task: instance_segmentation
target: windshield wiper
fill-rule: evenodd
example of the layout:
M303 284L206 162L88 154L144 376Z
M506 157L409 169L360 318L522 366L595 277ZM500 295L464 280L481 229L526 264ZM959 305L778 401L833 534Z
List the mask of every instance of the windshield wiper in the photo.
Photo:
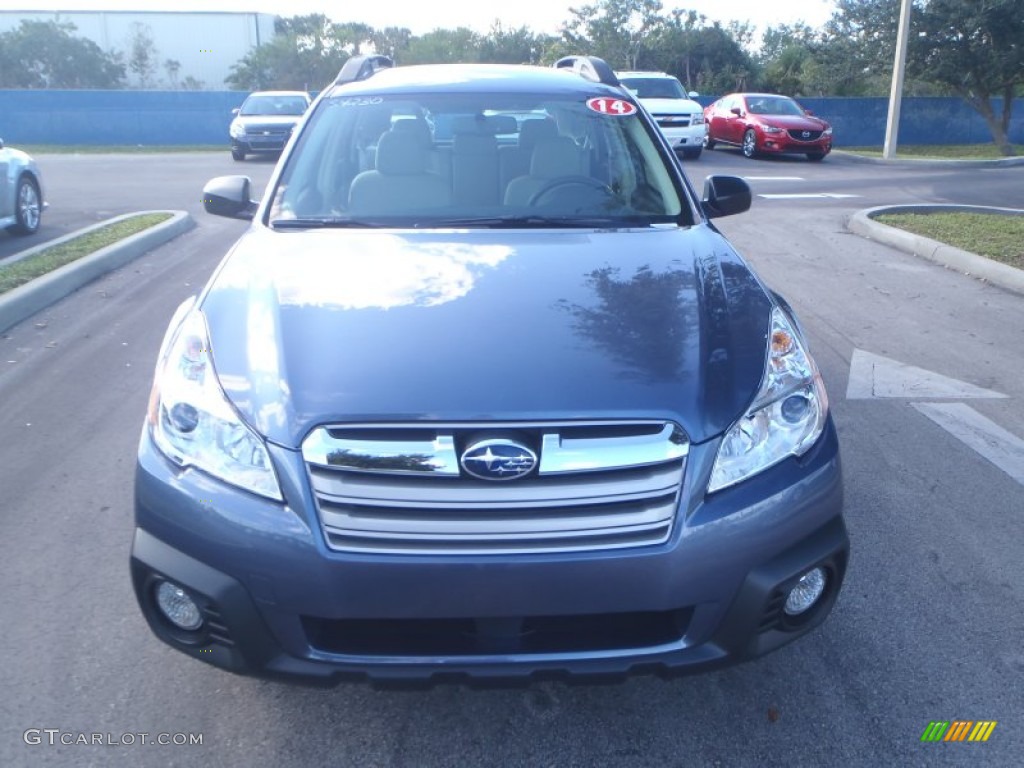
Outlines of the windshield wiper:
M649 217L638 216L628 217L572 217L568 216L511 215L507 216L483 217L474 217L433 220L416 224L415 228L459 228L463 227L498 228L549 228L553 227L570 228L616 228L646 226L650 225Z
M333 228L373 228L386 226L378 222L348 218L326 217L309 217L305 218L283 218L273 219L269 222L271 227L277 229Z

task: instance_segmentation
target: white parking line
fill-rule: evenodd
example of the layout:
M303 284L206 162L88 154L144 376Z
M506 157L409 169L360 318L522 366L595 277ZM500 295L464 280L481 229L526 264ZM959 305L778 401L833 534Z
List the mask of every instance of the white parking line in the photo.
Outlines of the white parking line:
M914 408L1003 471L1019 483L1024 486L1024 440L1006 430L963 403L912 403Z
M800 194L796 193L788 194L783 194L757 194L758 197L769 199L795 199L818 198L838 199L855 198L860 197L859 195L836 193L806 193Z

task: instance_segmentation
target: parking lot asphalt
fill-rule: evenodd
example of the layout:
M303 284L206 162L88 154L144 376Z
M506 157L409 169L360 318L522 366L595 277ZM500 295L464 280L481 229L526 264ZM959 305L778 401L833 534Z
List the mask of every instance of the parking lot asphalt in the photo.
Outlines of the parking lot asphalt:
M716 222L770 286L785 294L800 316L828 387L842 446L847 516L853 548L846 588L826 625L802 641L748 665L669 682L639 676L617 686L578 687L546 682L521 690L470 690L448 686L420 692L378 691L358 685L316 691L235 677L179 655L152 638L135 605L128 577L133 459L160 337L176 304L199 289L246 224L199 214L199 193L206 178L241 170L227 158L154 158L153 165L94 161L52 171L77 186L62 192L74 200L91 188L107 211L134 202L121 177L128 167L147 179L147 206L195 212L196 228L74 293L0 336L0 556L4 569L0 734L0 765L26 765L349 765L810 766L839 764L891 766L1017 765L1024 750L1024 652L1024 576L1019 567L1024 530L1024 486L1011 471L968 444L964 432L939 421L966 408L1018 440L1023 436L1024 298L848 232L844 221L857 210L881 205L947 203L1024 207L1021 170L1010 168L964 175L952 170L873 166L832 158L814 165L796 160L749 162L736 153L716 151L684 166L697 185L710 172L747 176L756 196L751 212ZM200 733L202 744L161 746L31 743L31 729L71 734ZM922 743L921 734L935 720L994 720L998 724L985 744ZM245 163L261 189L271 166Z

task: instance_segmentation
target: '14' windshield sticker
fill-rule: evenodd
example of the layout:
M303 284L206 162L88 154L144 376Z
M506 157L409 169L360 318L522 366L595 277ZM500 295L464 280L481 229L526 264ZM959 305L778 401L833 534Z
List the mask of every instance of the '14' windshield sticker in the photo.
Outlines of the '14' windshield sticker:
M597 97L589 99L586 103L587 107L593 111L606 115L617 116L626 116L634 114L637 110L635 105L625 100L605 97Z

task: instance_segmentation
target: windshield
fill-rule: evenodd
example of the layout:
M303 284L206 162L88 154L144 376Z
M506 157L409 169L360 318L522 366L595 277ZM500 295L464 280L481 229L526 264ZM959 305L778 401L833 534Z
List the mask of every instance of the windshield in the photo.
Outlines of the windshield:
M503 226L643 226L664 222L692 224L692 211L684 202L676 173L633 104L612 97L590 98L578 94L430 93L339 96L322 100L284 166L273 197L268 221L275 227L334 226L492 227Z
M302 96L288 95L251 95L243 104L240 111L241 115L249 116L254 115L277 116L298 116L303 114L307 107L307 101Z
M678 80L674 78L638 78L626 77L619 81L636 94L637 98L646 99L660 98L667 99L685 99L689 97Z
M747 97L748 112L753 114L776 115L801 116L805 114L803 109L793 100L787 97L758 96Z

